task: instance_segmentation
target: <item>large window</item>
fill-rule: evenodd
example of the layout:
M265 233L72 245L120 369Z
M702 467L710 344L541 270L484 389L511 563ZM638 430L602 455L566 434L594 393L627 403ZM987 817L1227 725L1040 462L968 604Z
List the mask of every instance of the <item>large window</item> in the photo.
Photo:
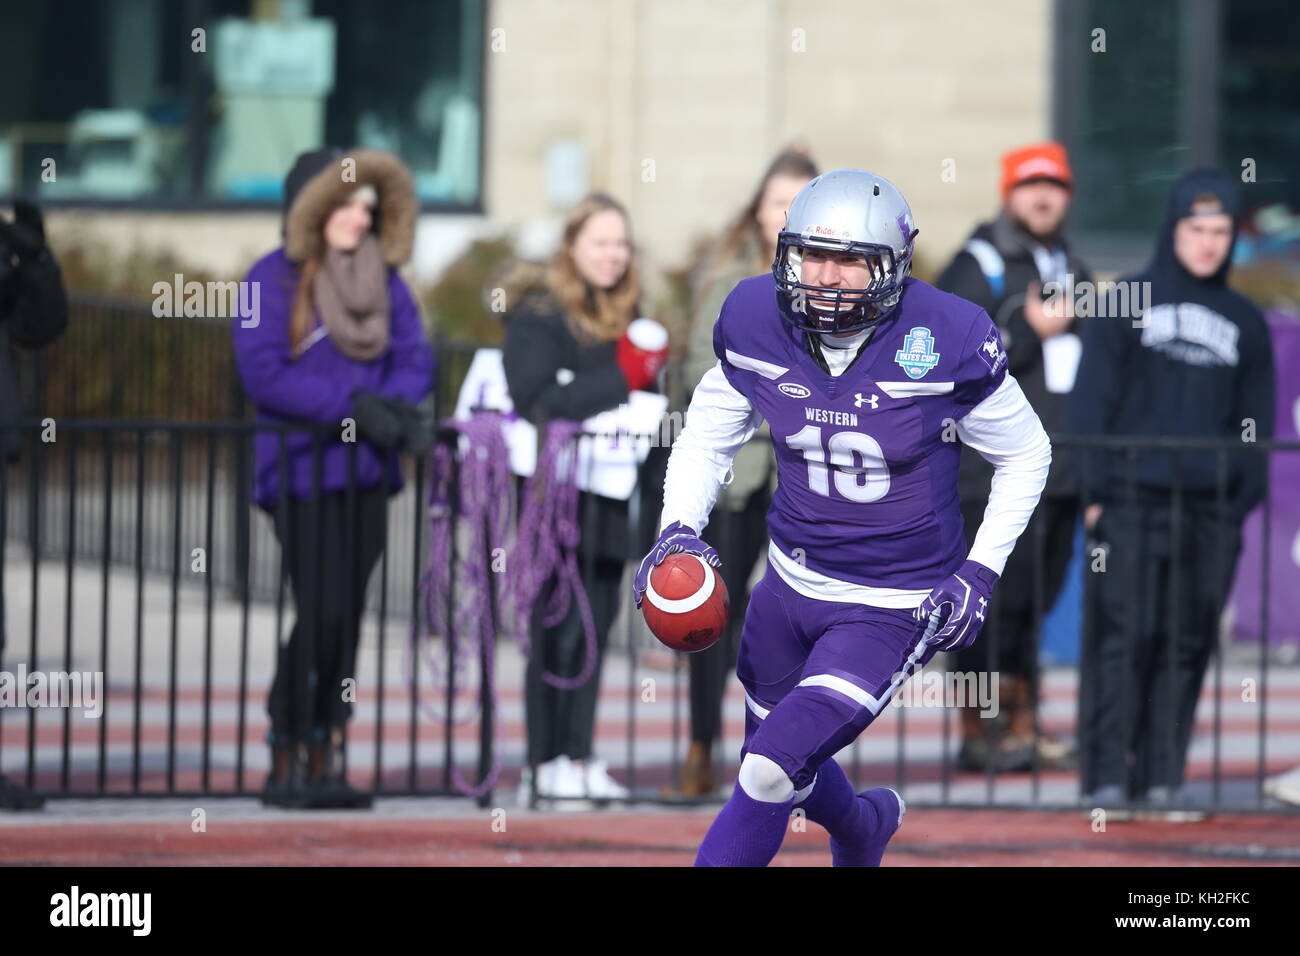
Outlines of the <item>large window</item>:
M1226 5L1222 36L1225 50L1222 64L1219 124L1221 132L1220 154L1224 169L1238 168L1246 157L1256 161L1256 185L1252 190L1258 203L1285 202L1300 213L1300 98L1300 6L1292 0L1248 0Z
M1300 151L1300 6L1292 0L1155 0L1146 4L1127 0L1057 0L1055 122L1058 137L1069 146L1080 189L1071 217L1079 228L1095 235L1150 235L1162 217L1170 186L1180 173L1196 165L1213 165L1230 175L1241 176L1244 160L1253 160L1253 182L1243 182L1243 197L1248 207L1299 199L1294 194Z
M480 204L483 12L479 0L52 0L41 4L0 0L0 58L7 80L0 88L0 196L22 193L45 201L100 202L173 205L272 204L279 202L283 178L298 153L327 144L390 149L411 167L420 197L427 206L473 209ZM202 50L196 50L195 29L202 27Z
M1179 7L1166 2L1139 3L1090 0L1077 6L1090 8L1086 14L1075 8L1080 21L1065 30L1067 38L1083 48L1075 83L1074 122L1061 136L1067 143L1078 182L1080 201L1074 204L1072 219L1082 229L1124 232L1149 229L1159 218L1171 180L1186 161L1186 146L1179 129L1180 66L1179 57Z

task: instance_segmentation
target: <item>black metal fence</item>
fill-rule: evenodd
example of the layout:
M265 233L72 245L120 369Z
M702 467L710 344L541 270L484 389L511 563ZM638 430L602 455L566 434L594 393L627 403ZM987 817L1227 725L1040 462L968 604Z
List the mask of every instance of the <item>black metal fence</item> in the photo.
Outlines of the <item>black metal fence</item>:
M276 549L268 520L251 506L251 444L247 435L220 426L207 432L177 425L247 421L251 412L233 360L230 319L157 317L142 303L77 293L71 295L68 333L42 351L18 354L17 368L22 405L52 423L54 437L67 422L111 421L109 430L74 428L62 448L67 454L43 454L32 468L13 473L14 491L31 504L10 512L9 534L23 538L37 556L55 558L70 552L76 559L97 561L105 554L103 474L111 473L116 488L131 487L136 494L116 505L109 562L155 574L170 574L174 517L183 540L195 540L211 497L217 543L211 574L217 587L247 590L254 600L273 600L277 585L269 555ZM434 344L439 366L438 387L427 403L436 418L450 410L477 346L437 337ZM390 522L391 541L401 548L409 543L417 512L413 495L406 494L394 502ZM392 580L389 598L411 593L409 568ZM62 496L41 493L46 482L62 490ZM233 560L247 549L252 562ZM403 467L409 476L414 463L405 460ZM48 444L51 425L41 427ZM61 520L70 510L76 522Z
M29 673L101 675L103 712L90 717L69 706L0 708L0 771L50 797L133 796L242 796L257 793L266 766L264 698L292 617L283 559L266 515L252 508L246 493L253 434L268 427L247 422L134 422L59 419L55 441L43 440L40 422L25 423L22 460L0 474L0 565L8 608L7 668L17 661ZM454 639L411 638L428 546L428 463L405 461L406 488L390 500L385 543L367 598L349 746L352 782L379 795L455 795L455 767L473 782L499 762L495 793L512 786L523 763L522 660L508 640L468 661L456 708L447 705ZM1299 682L1294 671L1272 665L1267 651L1270 574L1265 556L1259 653L1249 660L1228 659L1216 643L1194 747L1189 779L1196 805L1209 809L1262 809L1264 778L1300 762ZM639 801L658 801L679 772L686 741L689 689L684 657L660 648L625 602L612 632L602 683L596 749ZM1028 773L963 773L955 763L958 735L950 707L888 707L842 759L855 783L890 784L919 804L1015 807L1077 807L1077 775L1034 764ZM1236 456L1295 454L1300 443L1152 442L1137 444L1057 437L1057 449L1076 448L1080 470L1090 467L1090 448L1121 448L1135 466L1146 455L1212 453L1220 461L1217 500L1226 497L1227 462ZM1071 730L1078 683L1070 668L1033 682L1035 719ZM734 770L745 706L732 679L718 746L721 768ZM1171 539L1188 534L1187 496L1176 486L1168 499ZM422 671L431 656L443 664L438 687ZM1034 595L1035 628L1049 609L1041 594ZM1173 635L1189 625L1175 615L1164 626ZM653 507L659 488L633 495ZM452 536L453 564L467 528ZM490 664L496 673L494 695L483 678ZM1254 688L1251 701L1241 697L1244 680ZM1021 544L1042 550L1041 534ZM994 624L981 640L1000 641ZM271 429L287 440L296 428ZM1182 551L1173 547L1174 578Z
M76 295L67 336L19 365L23 400L48 421L26 423L21 462L0 472L0 534L9 638L6 659L32 671L101 674L103 714L79 719L72 708L0 707L0 770L50 796L246 795L257 791L265 765L263 700L292 616L283 558L270 517L251 503L254 432L234 368L228 320L158 318L140 304ZM522 659L508 640L468 665L472 689L450 686L453 639L410 641L428 543L427 462L402 460L405 487L389 499L383 550L365 601L357 709L349 749L354 783L384 795L457 793L453 767L504 768L495 789L511 785L523 763ZM1188 777L1199 806L1262 807L1264 777L1300 762L1300 680L1295 669L1275 666L1269 651L1271 501L1265 501L1257 647L1215 644ZM610 636L601 691L597 748L638 800L655 800L679 778L691 711L687 660L657 645L637 615L624 605ZM888 707L842 759L856 784L890 782L914 802L976 806L1072 806L1078 775L1033 764L1025 773L964 773L956 761L960 736L951 707ZM1178 456L1215 455L1217 507L1226 499L1230 461L1240 456L1294 454L1297 443L1115 442L1055 437L1058 453L1076 449L1073 467L1086 476L1102 445L1123 453L1122 499L1141 501L1137 475L1144 455L1173 454L1175 483L1166 499L1169 581L1182 581L1184 546L1201 515L1178 482ZM1089 737L1076 720L1076 697L1089 688L1073 668L1056 668L1032 680L1034 728ZM476 346L436 339L440 387L431 402L439 419L450 412ZM743 726L743 700L731 679L715 751L723 770L735 762ZM1096 575L1085 565L1085 652L1098 640ZM724 560L747 517L715 516ZM1041 575L1035 574L1032 602L1035 635L1049 609ZM658 487L637 490L629 522L657 507ZM1037 524L1019 545L1033 549L1035 568L1044 565L1045 531ZM1166 634L1188 630L1171 584ZM995 614L980 639L994 651L1004 641ZM1125 711L1119 720L1125 734L1145 715ZM432 660L441 660L437 687L422 669ZM1162 652L1172 674L1176 641L1165 641ZM451 718L442 714L452 690L460 699ZM494 695L481 677L491 665L497 676ZM994 723L994 747L1007 730Z

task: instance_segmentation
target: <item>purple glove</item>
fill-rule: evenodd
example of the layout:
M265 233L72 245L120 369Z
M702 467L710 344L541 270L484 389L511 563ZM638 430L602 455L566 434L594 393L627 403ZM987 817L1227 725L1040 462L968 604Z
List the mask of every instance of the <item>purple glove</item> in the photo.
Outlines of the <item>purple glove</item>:
M914 612L917 622L927 622L925 637L928 645L937 645L940 651L958 650L969 646L974 642L984 623L992 593L999 576L979 563L967 560L958 571L934 589Z
M722 563L715 549L701 540L695 530L677 521L663 529L655 545L642 561L634 579L634 599L636 607L640 607L649 582L649 577L652 569L662 563L668 555L680 552L690 553L700 556L716 569Z

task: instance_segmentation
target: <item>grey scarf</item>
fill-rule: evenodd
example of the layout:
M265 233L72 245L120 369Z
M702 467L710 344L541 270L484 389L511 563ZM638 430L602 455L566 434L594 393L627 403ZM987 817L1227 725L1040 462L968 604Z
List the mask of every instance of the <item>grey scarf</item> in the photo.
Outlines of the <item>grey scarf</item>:
M388 267L383 259L377 237L368 233L353 253L344 253L329 247L313 282L314 303L321 316L324 327L340 352L347 357L360 361L372 361L387 352L390 339L390 304L388 294Z

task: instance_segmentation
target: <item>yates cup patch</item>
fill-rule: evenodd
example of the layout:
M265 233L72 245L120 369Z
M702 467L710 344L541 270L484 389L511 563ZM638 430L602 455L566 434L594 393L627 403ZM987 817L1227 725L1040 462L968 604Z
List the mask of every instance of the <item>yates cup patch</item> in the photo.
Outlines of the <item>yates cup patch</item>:
M928 327L914 327L905 336L903 348L896 352L895 361L911 379L918 380L938 365L940 354L934 351L935 340Z

